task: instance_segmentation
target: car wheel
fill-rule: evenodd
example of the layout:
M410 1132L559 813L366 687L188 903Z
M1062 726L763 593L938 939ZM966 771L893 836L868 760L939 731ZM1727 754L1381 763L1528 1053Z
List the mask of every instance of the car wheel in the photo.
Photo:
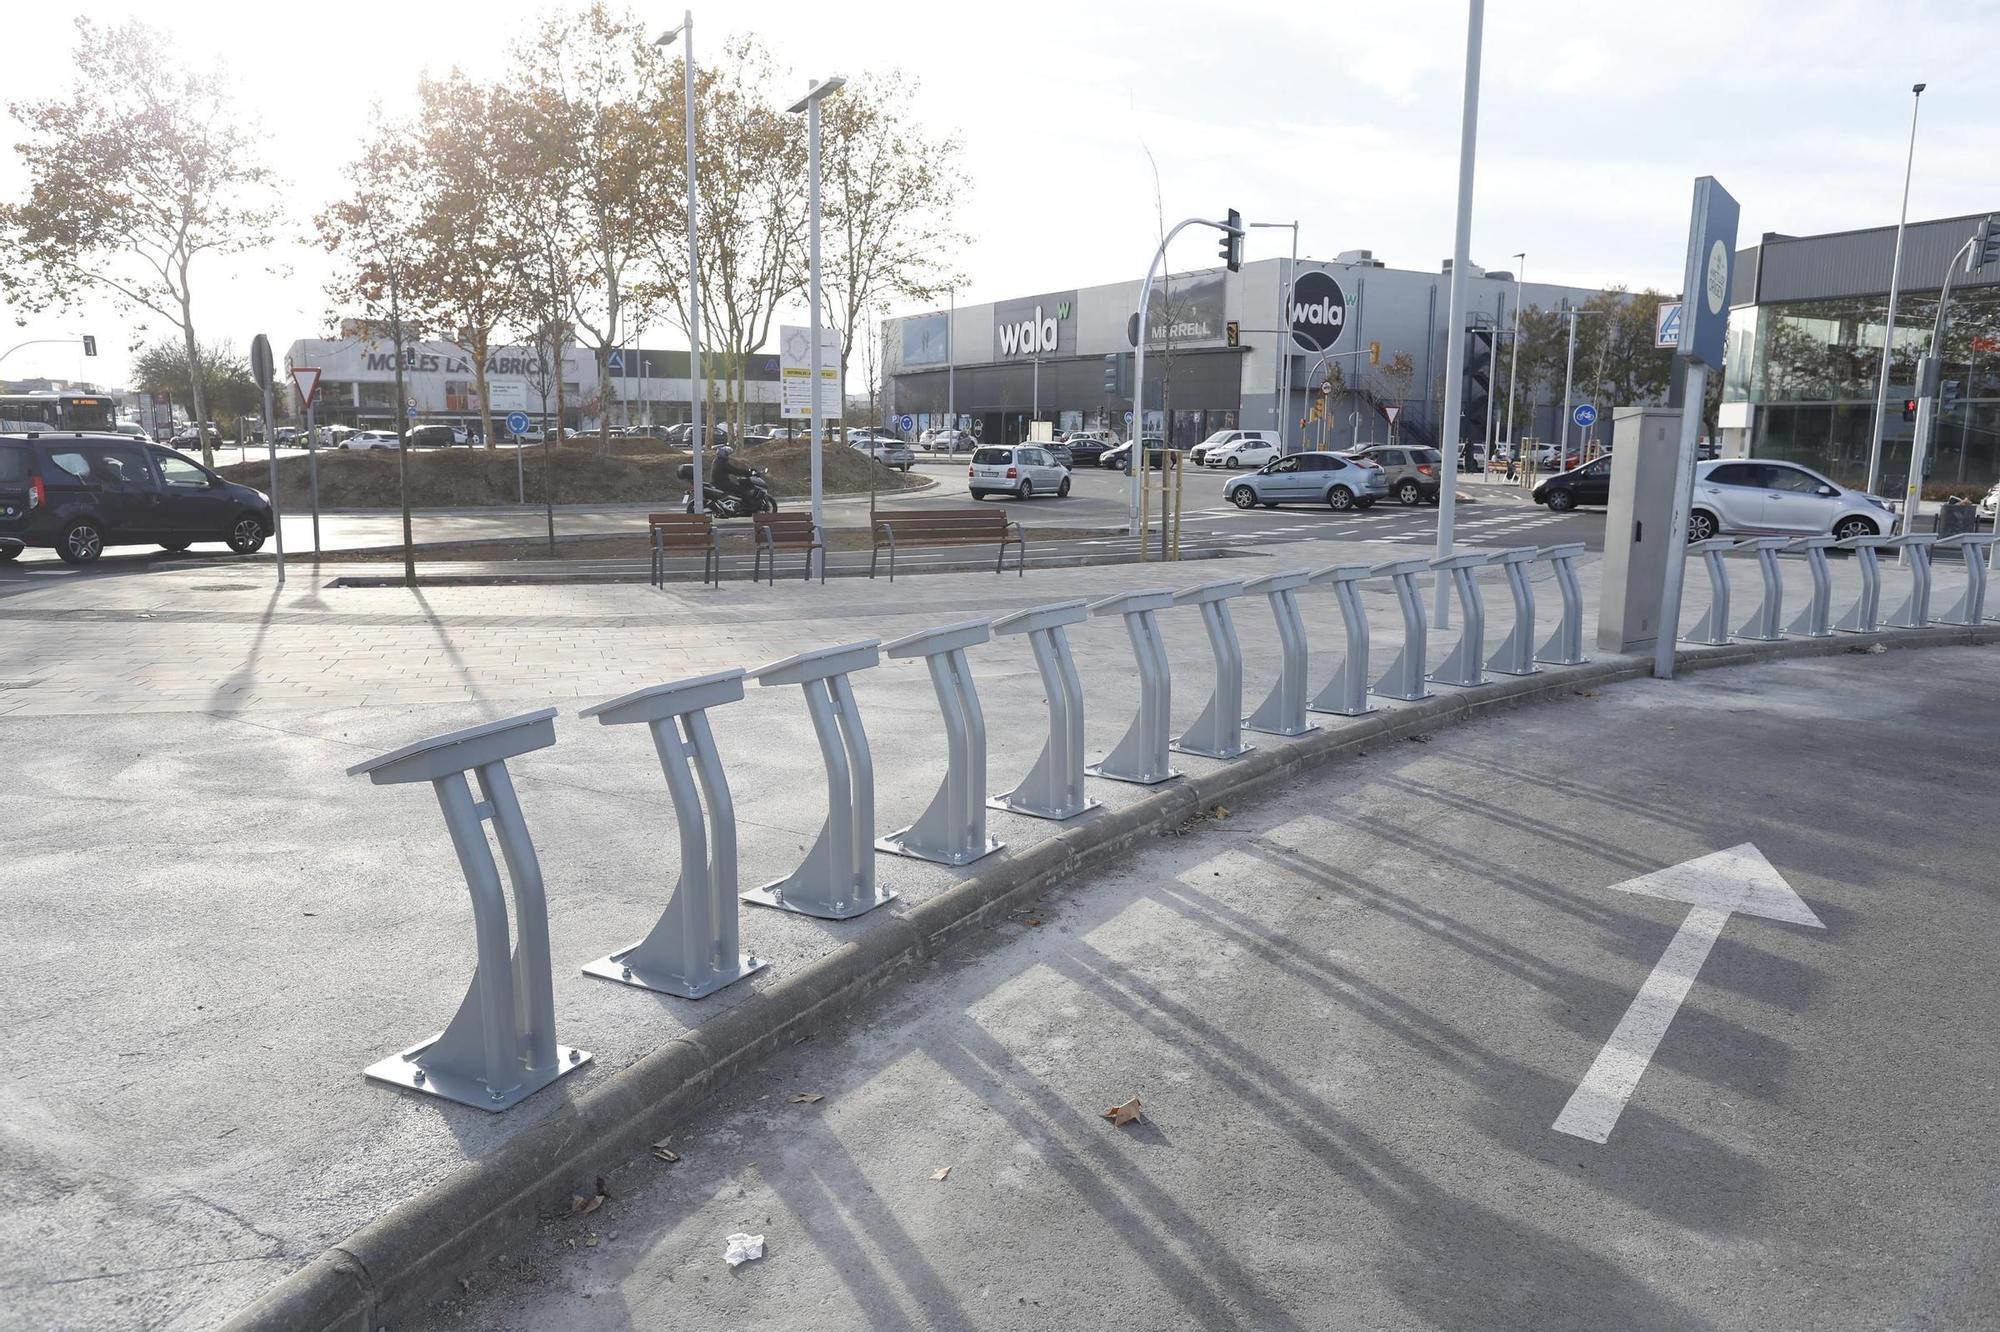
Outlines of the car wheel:
M1867 518L1857 515L1851 515L1840 520L1833 529L1833 535L1842 540L1878 535L1878 528Z
M1066 477L1060 483L1056 493L1058 498L1065 498L1069 495L1071 488L1071 483L1070 479Z
M168 552L177 553L186 551L192 543L188 540L176 540L174 541L165 541L160 543L162 549Z
M1229 498L1240 510L1251 510L1257 507L1258 499L1254 492L1249 486L1245 485L1238 488L1231 493Z
M1406 480L1397 487L1396 496L1400 503L1406 506L1415 506L1421 501L1421 488L1413 480Z
M268 536L265 526L259 518L249 513L240 516L232 526L226 538L228 546L238 554L250 554L261 548Z
M73 523L64 528L57 543L58 554L64 562L73 565L88 564L98 559L103 550L104 538L102 530L95 522L85 520Z
M1718 524L1716 518L1707 511L1696 509L1689 514L1687 539L1690 543L1712 539L1718 534Z
M1238 470L1241 466L1241 462L1236 458L1232 456L1225 460L1225 467L1229 470Z
M1345 486L1337 485L1330 488L1326 496L1326 501L1329 507L1336 511L1346 511L1354 507L1355 498L1352 491Z
M988 497L989 492L975 489L970 491L971 498L976 501L981 501Z
M1548 492L1544 501L1548 509L1554 512L1566 512L1575 508L1576 501L1573 493L1566 489L1556 489Z
M1018 498L1025 501L1033 498L1034 488L1031 480L1024 478L1021 483L1018 493Z
M24 547L8 545L0 547L0 564L15 560L23 553Z

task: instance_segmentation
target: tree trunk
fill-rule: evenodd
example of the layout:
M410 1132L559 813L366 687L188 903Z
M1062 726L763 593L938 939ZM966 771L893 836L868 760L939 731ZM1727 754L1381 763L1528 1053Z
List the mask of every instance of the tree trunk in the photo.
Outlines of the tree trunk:
M489 451L495 448L493 420L489 397L487 361L490 350L490 330L478 330L471 339L474 364L475 390L478 396L483 443Z
M206 396L204 392L203 377L195 331L192 326L190 302L184 295L181 302L183 315L181 323L190 372L190 395L192 400L195 428L199 440L204 465L212 468L214 464L213 446L207 430Z
M611 349L608 340L597 347L596 356L599 388L598 392L599 438L600 454L608 456L610 449L609 405L610 401L610 372L609 361Z

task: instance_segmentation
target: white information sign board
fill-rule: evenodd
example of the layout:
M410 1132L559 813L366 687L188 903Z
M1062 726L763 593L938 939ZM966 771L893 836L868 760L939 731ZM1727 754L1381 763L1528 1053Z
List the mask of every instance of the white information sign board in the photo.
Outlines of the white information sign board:
M809 419L811 415L811 332L808 326L781 326L779 339L782 416L787 419ZM840 419L840 347L837 331L823 325L821 331L822 403L831 419Z

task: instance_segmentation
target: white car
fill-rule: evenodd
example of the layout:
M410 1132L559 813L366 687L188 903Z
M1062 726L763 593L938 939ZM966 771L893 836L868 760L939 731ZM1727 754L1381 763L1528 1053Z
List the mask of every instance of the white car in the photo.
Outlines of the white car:
M1216 454L1233 446L1248 442L1263 442L1272 446L1271 453L1259 459L1257 466L1272 456L1276 456L1278 441L1275 433L1258 430L1217 430L1198 444L1189 452L1189 461L1195 465L1220 465L1209 460ZM1237 466L1245 465L1240 461Z
M979 447L978 442L973 435L966 431L950 429L943 429L933 432L927 446L932 453L949 453L973 450Z
M1275 442L1267 438L1252 436L1210 447L1200 461L1207 467L1234 470L1259 468L1279 456L1279 452Z
M1047 449L1037 445L999 446L980 447L974 452L967 472L970 496L977 501L993 494L1007 493L1024 500L1039 494L1052 494L1060 498L1069 495L1071 485L1070 474Z
M362 430L346 436L335 447L341 450L363 451L370 450L395 450L400 446L396 432L383 430Z
M1837 485L1824 476L1793 463L1753 459L1733 459L1697 463L1687 538L1693 542L1727 534L1833 535L1844 539L1869 535L1894 535L1899 518L1884 500Z
M2000 484L1996 484L1979 502L1977 508L1978 516L1983 519L1994 520L2000 513Z

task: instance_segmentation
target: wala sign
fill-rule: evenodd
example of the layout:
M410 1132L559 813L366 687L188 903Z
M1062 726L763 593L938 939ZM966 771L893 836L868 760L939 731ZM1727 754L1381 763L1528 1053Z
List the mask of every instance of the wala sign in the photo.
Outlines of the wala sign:
M995 359L1051 356L1074 353L1076 345L1075 326L1075 295L1074 291L996 304L994 312Z
M1342 288L1330 274L1315 270L1300 274L1294 281L1288 306L1291 331L1298 344L1313 352L1325 352L1335 346L1344 331L1347 305Z

